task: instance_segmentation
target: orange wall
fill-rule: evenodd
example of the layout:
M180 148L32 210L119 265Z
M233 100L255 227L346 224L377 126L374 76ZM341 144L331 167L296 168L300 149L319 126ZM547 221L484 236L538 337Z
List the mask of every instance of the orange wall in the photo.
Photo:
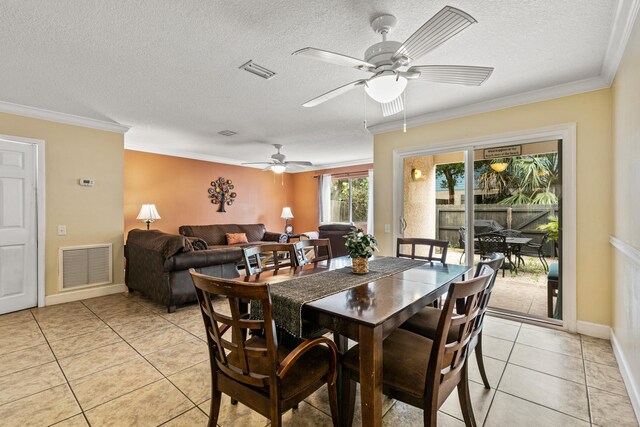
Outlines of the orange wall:
M280 217L283 206L293 206L294 180L290 174L284 174L284 186L279 175L252 168L125 150L124 169L124 198L125 236L132 228L144 228L145 224L135 219L143 203L155 203L161 219L152 224L152 228L176 234L180 225L216 224L225 223L264 223L269 231L277 232L284 229L284 221ZM211 182L221 176L233 180L237 194L234 204L226 207L227 213L217 213L218 205L211 204L208 191Z
M314 176L320 175L328 173L335 174L367 170L373 168L373 164L366 164L349 167L321 170L292 174L293 182L293 186L295 190L295 196L291 206L294 217L292 223L296 232L314 231L318 229L318 180Z

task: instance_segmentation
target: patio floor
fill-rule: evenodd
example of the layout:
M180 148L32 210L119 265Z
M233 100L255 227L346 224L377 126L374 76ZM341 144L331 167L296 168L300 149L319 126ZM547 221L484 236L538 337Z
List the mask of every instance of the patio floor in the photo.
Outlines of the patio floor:
M538 257L522 256L526 264L520 266L517 273L506 270L504 278L499 272L494 288L489 306L496 309L507 310L542 318L547 318L547 276ZM459 264L462 251L458 249L448 248L447 263ZM480 260L479 255L475 255L474 264ZM548 258L549 263L558 260ZM556 299L554 296L554 309Z

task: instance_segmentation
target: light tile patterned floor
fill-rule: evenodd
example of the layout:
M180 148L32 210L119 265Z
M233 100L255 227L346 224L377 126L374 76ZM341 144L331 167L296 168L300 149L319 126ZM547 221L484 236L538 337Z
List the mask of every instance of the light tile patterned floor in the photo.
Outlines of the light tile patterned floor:
M0 425L119 426L206 426L210 398L210 372L202 322L196 306L184 307L172 314L136 294L119 294L0 316ZM638 426L609 343L610 342L495 318L487 318L485 326L485 364L493 389L484 389L473 357L470 389L478 425L487 426ZM284 417L285 424L295 426L316 426L331 425L326 390L321 389ZM220 426L267 426L269 421L241 404L233 406L225 396L219 419ZM384 408L384 426L422 425L422 411L386 398ZM440 426L464 426L455 392L440 410L439 417ZM361 424L358 412L355 425Z

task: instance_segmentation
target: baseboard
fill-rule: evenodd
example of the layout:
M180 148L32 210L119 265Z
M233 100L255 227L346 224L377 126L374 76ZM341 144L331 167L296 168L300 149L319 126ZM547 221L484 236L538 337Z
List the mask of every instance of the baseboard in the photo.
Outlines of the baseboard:
M611 332L611 342L616 359L618 363L619 369L624 382L633 408L638 422L640 425L640 393L637 386L633 381L626 360L612 327Z
M578 321L576 327L577 325L577 332L580 334L603 339L610 339L611 335L611 327L607 325L597 324L589 322L582 321Z
M115 284L111 285L103 286L93 288L76 290L63 292L45 297L45 306L65 303L75 301L91 298L125 292L127 289L124 284Z

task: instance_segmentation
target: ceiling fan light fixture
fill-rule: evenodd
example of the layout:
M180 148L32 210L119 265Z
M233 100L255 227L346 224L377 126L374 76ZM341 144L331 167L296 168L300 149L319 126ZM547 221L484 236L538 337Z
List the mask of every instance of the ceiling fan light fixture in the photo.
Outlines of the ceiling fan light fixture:
M286 166L282 165L273 165L272 164L271 169L274 173L279 174L283 173L286 169Z
M365 91L371 98L380 103L387 103L392 101L399 97L405 89L407 85L407 79L402 76L398 76L394 73L388 73L369 79L365 86Z

